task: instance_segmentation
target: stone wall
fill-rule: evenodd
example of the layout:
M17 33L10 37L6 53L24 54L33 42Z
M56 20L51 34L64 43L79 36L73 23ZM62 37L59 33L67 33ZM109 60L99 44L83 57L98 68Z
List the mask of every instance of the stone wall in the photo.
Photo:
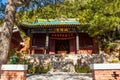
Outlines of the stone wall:
M109 56L107 54L101 53L103 54L66 54L62 55L58 54L40 54L30 55L26 55L25 54L24 59L26 59L30 61L28 62L34 66L36 66L40 64L43 64L44 66L50 63L50 68L51 66L50 72L59 72L57 71L64 72L75 72L74 67L74 65L79 64L77 65L84 66L90 66L90 64L97 63L108 63L109 59Z

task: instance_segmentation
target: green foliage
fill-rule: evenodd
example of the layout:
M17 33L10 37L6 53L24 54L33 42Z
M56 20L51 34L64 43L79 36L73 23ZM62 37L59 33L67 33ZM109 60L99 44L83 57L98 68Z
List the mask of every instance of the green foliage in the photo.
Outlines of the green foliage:
M24 58L23 54L19 53L15 56L17 56L16 60L16 64L28 64L28 60L24 59Z
M119 63L120 62L119 59L112 59L111 62L114 63Z
M17 52L17 49L13 49L11 52L10 61L9 59L8 64L28 64L28 60L24 59L24 55L23 57L24 53Z
M29 61L29 59L25 59L23 55L23 53L20 53L15 50L17 49L13 49L11 54L10 59L8 62L8 64L27 64L28 65L28 69L27 72L31 74L40 73L47 73L50 69L50 64L43 65L45 64L43 63L42 63L38 65L31 64Z
M18 13L17 12L16 18L19 20L17 21L21 20L29 22L33 22L36 20L34 19L41 18L47 18L45 19L54 18L52 19L57 18L79 18L79 20L81 24L84 23L89 23L90 25L87 29L83 30L88 33L92 36L95 36L102 35L107 31L115 31L116 29L120 24L119 25L120 19L120 15L119 17L120 9L120 2L119 0L113 1L108 1L110 2L103 0L94 0L96 1L90 0L84 0L86 1L80 0L75 0L72 2L65 0L65 2L61 4L59 3L53 4L38 8L38 9L27 11L23 13L22 11Z
M110 53L115 50L116 46L120 43L110 42L106 42L108 41L104 42L103 42L101 47L103 51L104 50L106 53Z
M75 71L78 73L90 73L91 71L90 67L88 66L83 66L75 65Z
M28 60L23 59L21 55L22 54L18 54L15 56L11 56L9 61L8 64L28 64Z
M11 55L9 64L16 64L16 56L12 56Z
M103 48L110 49L112 49L116 47L117 43L113 43L109 42L111 43L107 42L104 42L103 44Z
M31 74L34 74L36 71L36 67L32 66L34 67L29 67L28 65L28 69L27 72Z
M86 0L86 4L81 7L83 7L81 11L79 16L80 20L80 22L86 22L90 24L90 26L84 31L88 33L92 36L104 35L105 32L111 31L115 31L116 29L120 24L119 25L120 20L119 16L116 15L116 13L120 12L120 8L119 4L120 6L120 1L116 0L118 1L112 1L108 2L104 0L98 0L94 1L90 0Z
M64 3L60 4L60 3L53 4L41 7L34 10L24 11L26 12L21 11L16 14L16 18L17 22L22 21L33 22L37 19L39 18L43 18L47 19L51 18L55 19L56 18L79 18L79 22L82 24L86 24L90 25L88 27L84 26L78 26L82 32L86 32L87 33L91 36L97 36L99 40L100 46L101 46L105 45L101 43L104 43L113 42L118 39L119 41L120 37L119 38L120 34L120 0L75 0L71 2L72 1L65 0Z
M28 65L28 73L30 74L41 73L39 74L43 73L47 73L50 69L50 64L46 65L48 66L39 65L35 66L31 65Z
M0 27L1 27L3 23L3 19L1 17L0 19Z

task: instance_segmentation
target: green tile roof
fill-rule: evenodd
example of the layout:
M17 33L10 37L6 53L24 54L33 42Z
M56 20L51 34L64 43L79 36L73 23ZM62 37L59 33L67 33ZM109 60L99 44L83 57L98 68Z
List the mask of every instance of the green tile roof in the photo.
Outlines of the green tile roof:
M70 24L81 24L75 19L71 19L61 20L49 19L50 20L43 19L39 19L34 22L33 23L23 22L21 24L31 25L35 26L33 25L56 25L65 24L63 25L67 24L65 25Z

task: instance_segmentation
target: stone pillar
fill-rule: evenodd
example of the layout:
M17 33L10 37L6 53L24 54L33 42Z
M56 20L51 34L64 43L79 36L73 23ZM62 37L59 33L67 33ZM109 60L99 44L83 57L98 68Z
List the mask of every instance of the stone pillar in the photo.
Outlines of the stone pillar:
M78 54L79 46L79 36L80 35L76 34L76 50Z
M2 65L1 70L1 79L0 80L26 80L27 68L29 67L26 65L20 65L16 64L18 65L13 64L15 65L9 64L5 64L7 65Z
M49 36L50 35L46 34L46 44L45 42L46 53L50 52L48 51L49 41Z
M119 77L120 73L120 64L118 63L108 63L110 64L106 63L108 64L103 63L105 64L101 63L103 64L100 63L98 64L91 64L90 67L92 71L93 80L120 80L120 75Z
M35 54L35 49L33 48L31 48L31 54Z

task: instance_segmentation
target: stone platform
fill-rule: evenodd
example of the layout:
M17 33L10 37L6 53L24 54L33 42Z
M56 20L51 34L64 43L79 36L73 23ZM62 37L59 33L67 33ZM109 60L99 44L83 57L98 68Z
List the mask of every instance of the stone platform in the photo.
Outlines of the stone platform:
M50 65L50 71L49 71L50 73L57 72L75 72L74 67L76 64L80 64L82 66L90 66L90 64L97 63L107 63L108 61L109 56L105 54L66 54L62 55L58 54L35 54L33 55L25 55L24 58L25 59L29 61L30 65L34 66L38 66L42 64L42 65L47 66L48 66L49 63Z
M27 79L25 80L92 80L92 76L91 73L75 73L61 72L55 72L51 74L47 73L48 74L39 74L29 75L31 74L27 75Z

